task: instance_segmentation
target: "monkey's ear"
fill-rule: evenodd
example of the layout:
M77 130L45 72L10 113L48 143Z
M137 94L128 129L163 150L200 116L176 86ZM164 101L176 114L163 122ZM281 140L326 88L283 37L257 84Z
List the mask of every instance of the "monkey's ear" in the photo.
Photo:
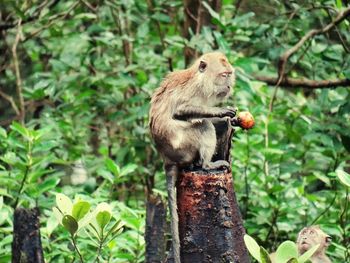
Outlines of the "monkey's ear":
M332 240L331 236L326 236L325 238L325 242L326 246L329 246L331 244Z
M199 68L198 68L200 72L204 72L207 66L207 63L203 61L200 61Z

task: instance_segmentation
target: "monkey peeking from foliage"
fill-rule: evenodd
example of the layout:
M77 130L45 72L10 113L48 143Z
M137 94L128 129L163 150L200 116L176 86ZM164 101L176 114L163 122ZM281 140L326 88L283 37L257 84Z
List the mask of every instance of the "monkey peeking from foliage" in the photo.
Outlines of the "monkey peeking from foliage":
M160 154L163 158L167 181L168 201L171 218L171 229L173 241L173 251L175 263L180 263L180 245L178 227L178 218L176 200L176 181L180 169L184 167L197 166L206 170L222 168L229 168L230 164L226 160L211 161L215 152L217 140L214 123L231 120L236 116L236 110L232 108L224 108L215 106L224 101L230 94L235 82L234 69L223 54L219 52L213 52L202 55L193 65L187 69L173 72L167 75L153 95L151 100L150 117L150 128L152 137Z
M318 225L314 225L312 226L303 228L298 234L297 243L298 250L300 255L301 255L314 246L320 244L319 248L317 250L313 255L310 260L313 263L331 263L330 259L326 255L326 250L331 243L331 237L322 231Z

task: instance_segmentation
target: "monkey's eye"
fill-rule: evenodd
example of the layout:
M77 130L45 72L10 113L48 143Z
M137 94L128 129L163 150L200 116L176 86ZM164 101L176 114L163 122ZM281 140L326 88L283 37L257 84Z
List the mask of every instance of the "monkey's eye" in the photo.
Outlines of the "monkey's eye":
M204 72L207 66L207 63L203 61L200 61L199 70L200 72Z

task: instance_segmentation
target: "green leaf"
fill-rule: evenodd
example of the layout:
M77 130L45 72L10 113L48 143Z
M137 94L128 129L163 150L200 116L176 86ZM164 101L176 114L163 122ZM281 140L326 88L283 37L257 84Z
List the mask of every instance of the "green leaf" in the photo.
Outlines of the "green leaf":
M261 263L262 262L260 256L260 247L254 239L250 236L246 234L245 236L244 234L244 241L247 248L250 253L257 261Z
M336 5L338 9L341 9L343 6L342 0L336 0Z
M89 202L85 201L80 201L76 203L73 206L72 212L72 216L78 221L84 217L89 211L91 206Z
M38 169L33 171L28 174L28 179L26 180L30 183L38 182L36 181L41 177L49 174L55 172L54 170L44 170Z
M237 24L239 24L245 21L247 21L251 20L251 18L255 16L255 13L253 12L249 12L245 13L243 15L237 16L232 20Z
M120 176L124 176L129 174L135 171L137 167L137 165L135 164L127 164L126 166L122 167L121 171L120 172Z
M17 2L11 1L8 2L11 4L13 9L14 9L17 16L21 17L22 20L25 20L26 18L25 13L21 10L20 6L17 6L16 3Z
M170 23L171 21L170 17L167 15L159 12L155 12L151 17L156 20L164 23Z
M38 193L41 194L50 190L57 186L57 185L60 181L60 178L56 177L49 177L42 183L38 185Z
M118 220L113 226L111 229L111 233L112 231L113 233L117 232L121 229L123 228L124 224L121 220Z
M58 207L53 207L52 210L53 210L53 214L54 214L58 222L62 223L63 214L56 208Z
M1 160L6 163L12 166L16 166L20 163L20 159L18 158L14 152L7 152L2 156L0 157L0 161ZM24 165L22 168L26 168Z
M312 255L316 252L320 245L321 244L318 244L314 246L304 253L303 255L298 258L298 262L300 263L304 263L309 259L313 256Z
M29 133L28 129L27 129L23 126L17 122L13 122L11 126L10 126L12 130L16 131L17 132L22 135L22 136L27 138L29 137Z
M50 217L49 216L46 222L46 231L48 236L50 237L50 236L56 227L58 226L59 222L57 219L56 221L56 217L54 213L52 213Z
M117 177L119 177L120 173L120 168L114 161L110 159L106 159L105 162L107 169L111 172Z
M72 212L73 205L71 200L66 196L63 194L60 193L56 194L56 202L57 206L61 212L65 215L70 215Z
M286 263L299 263L299 261L295 258L293 258L291 259Z
M261 262L264 263L271 263L271 261L268 253L261 245L260 247L260 254Z
M99 212L96 216L96 220L98 224L102 231L104 228L109 222L111 218L111 214L107 211L103 211Z
M316 43L316 42L314 39L312 42L312 46L311 48L313 52L317 54L318 53L320 53L327 49L327 44L321 43Z
M293 258L297 258L298 257L298 253L297 248L295 243L291 241L285 241L277 248L276 255L276 263L285 263L289 260Z
M221 21L220 16L218 13L213 10L209 4L204 1L202 3L204 6L208 11L211 16L219 23L223 26L224 26Z
M71 235L74 235L76 232L78 228L78 224L76 220L70 215L65 215L62 220L62 225L69 231Z
M5 138L7 138L7 134L5 129L1 127L0 128L0 137Z
M224 50L226 50L224 51L229 50L229 46L226 41L224 37L220 32L216 31L214 31L213 34L218 45L220 49Z
M348 187L350 187L350 174L342 170L338 169L336 170L336 174L341 183Z
M117 235L121 233L123 228L124 224L121 220L119 220L111 227L106 236L109 236L110 234L115 235Z

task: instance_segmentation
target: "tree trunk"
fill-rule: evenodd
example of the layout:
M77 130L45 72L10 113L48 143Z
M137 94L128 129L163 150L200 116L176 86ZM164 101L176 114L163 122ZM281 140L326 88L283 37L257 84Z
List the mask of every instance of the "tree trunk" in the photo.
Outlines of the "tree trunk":
M165 240L166 220L166 204L162 200L160 196L153 196L151 195L148 199L146 206L146 225L145 238L146 246L145 263L160 263L164 260L165 256L166 238Z
M201 0L184 0L184 11L185 19L183 27L183 35L186 39L190 39L191 37L190 31L192 31L194 35L200 34L201 28L205 26L209 25L215 28L215 26L211 24L211 16L208 11L203 5ZM198 55L197 51L189 47L185 47L184 51L185 55L185 65L188 66L192 59L197 59ZM221 0L210 0L206 1L213 10L220 13L221 5Z
M32 209L28 209L16 208L14 215L14 228L12 248L12 263L44 263L44 259L41 242L40 236L40 232L39 211L37 208Z

